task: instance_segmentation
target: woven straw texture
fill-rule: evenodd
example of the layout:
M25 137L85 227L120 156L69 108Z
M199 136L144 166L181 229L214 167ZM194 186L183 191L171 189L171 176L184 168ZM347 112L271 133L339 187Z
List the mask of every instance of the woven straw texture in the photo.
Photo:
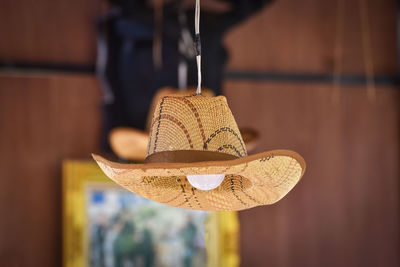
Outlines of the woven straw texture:
M156 152L182 150L203 150L221 152L240 157L246 156L247 152L243 141L236 123L226 101L226 98L222 96L214 97L206 97L201 95L185 96L172 95L163 97L157 106L153 117L150 135L148 155Z
M202 150L220 152L233 155L239 158L233 160L185 163L120 164L111 162L99 156L93 156L106 175L125 188L152 200L169 205L183 208L207 210L241 210L261 205L272 204L284 197L299 181L305 170L305 163L302 157L295 152L286 150L278 150L247 156L246 149L235 121L224 97L186 96L173 95L162 98L156 108L152 122L148 151L148 155L158 152L181 150ZM225 178L221 185L214 190L202 191L192 187L185 177L189 174L221 174L226 174Z
M158 104L159 104L163 97L170 95L181 96L186 96L195 95L196 93L197 88L192 87L187 89L188 90L181 90L171 87L164 87L157 91L152 100L147 118L146 127L146 131L150 131L152 123L154 113L156 109ZM203 88L202 91L202 95L207 97L211 97L215 96L214 92L212 90Z
M195 95L196 89L194 88L182 91L170 87L166 87L159 90L154 97L151 104L146 124L146 132L138 129L123 127L114 128L109 135L109 141L112 149L115 154L122 158L135 161L142 161L146 158L149 138L149 133L151 128L153 116L158 104L164 96L173 95L171 94L182 96ZM258 139L258 133L254 129L246 128L239 128L246 147L247 151L251 151L256 148ZM211 97L215 95L210 89L202 89L202 95Z

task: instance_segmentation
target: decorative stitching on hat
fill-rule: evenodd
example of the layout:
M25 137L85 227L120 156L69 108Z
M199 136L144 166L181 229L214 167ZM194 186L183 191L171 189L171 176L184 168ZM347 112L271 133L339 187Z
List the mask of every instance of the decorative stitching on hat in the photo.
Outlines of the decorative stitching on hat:
M230 181L231 181L231 185L230 188L233 194L237 200L241 202L244 206L250 206L244 202L243 201L237 194L234 188L234 179L232 177L234 176L231 176Z
M153 153L156 150L158 138L159 130L161 121L159 118L158 122L154 144ZM162 114L162 110L164 102L164 101L166 98L167 97L163 97L160 103L159 114ZM148 153L149 155L151 140L151 136L150 134L149 147Z
M202 207L199 201L198 200L198 199L195 193L196 188L192 187L192 190L191 188L193 195L193 196L195 200L195 201L199 207L201 210L202 208Z
M247 155L245 147L241 139L237 133L229 127L221 127L221 128L217 130L209 136L209 137L206 141L203 146L203 149L206 150L208 146L212 139L222 132L229 132L233 134L237 139L240 143L242 148L245 153L243 154Z
M203 142L207 141L206 140L204 129L204 128L201 121L199 114L196 108L193 104L188 98L180 97L173 97L173 98L181 100L186 104L189 106L196 118L200 131L201 134L203 139Z
M243 178L242 176L238 176L240 177L240 186L243 193L245 195L251 200L256 203L260 205L264 204L258 201L253 197L247 193L244 189L243 182Z
M189 203L189 198L187 196L186 191L182 183L181 184L181 179L178 177L176 177L176 180L179 184L182 190L182 192L184 196L185 202L190 206L188 207L192 208L192 206L190 202ZM180 206L184 205L183 204L182 202L181 204L177 204Z
M259 162L260 160L260 162L264 162L271 159L272 158L274 158L274 155L269 156L260 158Z
M224 149L230 149L234 150L239 157L242 157L242 155L235 146L228 144L226 144L222 146L217 149L218 152L219 150L219 152L223 150Z
M171 115L167 114L161 114L155 119L161 121L161 119L165 119L164 118L178 125L183 131L186 136L187 139L191 149L195 148L194 147L190 136L188 131L184 125L176 118ZM155 142L153 152L156 151L156 144L157 140L155 140ZM156 136L157 138L158 130L158 129L157 128Z

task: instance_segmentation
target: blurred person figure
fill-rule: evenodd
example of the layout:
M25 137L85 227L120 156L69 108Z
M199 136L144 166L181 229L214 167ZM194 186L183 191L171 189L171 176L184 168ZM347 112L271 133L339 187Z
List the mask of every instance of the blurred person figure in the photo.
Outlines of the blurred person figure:
M144 129L149 108L153 96L158 89L167 86L184 89L188 86L197 86L197 73L193 43L194 29L194 12L195 0L108 0L111 8L108 14L100 19L98 25L98 43L97 72L104 94L104 105L105 127L104 143L108 146L107 137L111 129L123 126ZM271 0L202 0L200 25L202 42L202 85L213 90L217 95L221 94L221 90L225 64L228 58L228 54L223 44L223 36L230 28L256 12Z

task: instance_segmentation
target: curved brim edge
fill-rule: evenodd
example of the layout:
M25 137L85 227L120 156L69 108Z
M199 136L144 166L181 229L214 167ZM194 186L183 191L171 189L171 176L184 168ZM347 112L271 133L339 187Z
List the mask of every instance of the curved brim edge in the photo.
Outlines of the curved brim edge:
M232 166L247 162L253 161L258 159L270 157L275 156L287 156L292 158L296 160L300 165L302 169L301 177L303 175L306 169L306 163L304 159L301 155L296 152L291 150L280 149L278 150L273 150L239 158L231 160L221 161L209 161L189 163L156 163L134 164L124 164L110 161L96 154L92 154L93 159L98 163L100 162L113 168L122 169L140 169L144 171L148 169L175 169L193 167L223 166Z

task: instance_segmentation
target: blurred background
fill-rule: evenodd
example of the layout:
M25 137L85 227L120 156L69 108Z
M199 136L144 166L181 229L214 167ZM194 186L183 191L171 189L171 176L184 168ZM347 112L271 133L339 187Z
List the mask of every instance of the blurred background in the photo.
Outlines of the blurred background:
M281 148L296 150L306 159L307 169L303 178L290 194L275 205L259 207L239 212L241 266L400 266L399 195L399 155L398 20L398 3L394 0L347 0L321 1L315 0L233 1L202 0L201 24L204 86L225 95L239 125L256 129L261 137L254 153ZM158 88L165 86L178 87L185 83L178 75L179 66L187 68L187 86L196 84L195 63L193 56L178 45L184 38L186 29L193 33L193 1L65 0L1 0L0 8L0 266L62 266L62 202L61 163L66 158L89 158L91 153L111 153L107 141L108 132L115 126L129 126L143 129L151 99Z

